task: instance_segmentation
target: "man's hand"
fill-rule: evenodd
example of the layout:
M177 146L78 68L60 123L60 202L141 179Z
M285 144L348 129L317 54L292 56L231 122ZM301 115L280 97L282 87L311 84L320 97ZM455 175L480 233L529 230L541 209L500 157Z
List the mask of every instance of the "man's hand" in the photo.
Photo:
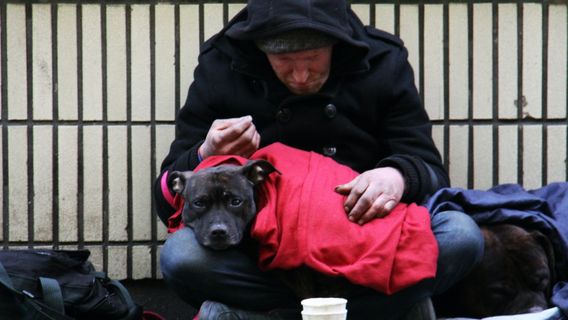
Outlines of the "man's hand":
M350 221L363 225L375 218L381 218L389 214L392 209L398 204L404 192L405 186L404 178L400 171L391 167L383 167L364 172L348 183L336 187L335 191L343 195L347 196L344 207Z
M225 155L229 154L242 156L246 158L252 154L258 149L260 141L260 136L256 129L251 116L245 116L240 118L220 119L213 122L208 132L205 140L198 151L203 160L212 155Z

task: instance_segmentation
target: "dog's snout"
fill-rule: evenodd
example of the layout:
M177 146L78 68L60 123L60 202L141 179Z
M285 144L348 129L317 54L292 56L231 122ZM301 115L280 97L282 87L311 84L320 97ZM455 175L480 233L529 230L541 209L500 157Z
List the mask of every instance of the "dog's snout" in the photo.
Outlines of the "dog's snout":
M217 225L213 225L210 232L212 237L219 238L226 238L228 235L228 230L226 226L221 224L215 224Z
M546 310L541 306L533 306L528 309L528 313L533 313L540 312L544 310Z

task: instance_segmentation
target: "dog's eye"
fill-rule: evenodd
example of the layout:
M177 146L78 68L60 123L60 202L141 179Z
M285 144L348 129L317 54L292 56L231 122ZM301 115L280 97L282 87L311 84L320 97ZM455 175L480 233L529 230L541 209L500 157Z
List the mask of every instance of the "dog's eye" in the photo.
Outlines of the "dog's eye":
M513 289L503 285L494 285L490 287L490 294L493 298L493 300L500 301L498 300L507 299L513 297L516 295L516 290Z
M206 201L202 199L197 199L192 202L193 206L198 208L202 208L206 206Z
M232 198L230 201L230 205L233 206L240 206L242 203L243 202L242 199L238 198Z

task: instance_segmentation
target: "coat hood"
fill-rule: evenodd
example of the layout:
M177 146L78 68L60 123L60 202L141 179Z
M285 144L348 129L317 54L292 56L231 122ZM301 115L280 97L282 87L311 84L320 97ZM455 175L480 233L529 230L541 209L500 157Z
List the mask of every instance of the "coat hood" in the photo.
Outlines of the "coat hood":
M249 0L245 10L246 18L233 24L226 32L227 37L237 40L248 40L253 41L295 29L313 29L329 35L348 45L353 46L364 51L368 51L368 45L364 42L353 37L354 32L349 21L350 10L344 0Z

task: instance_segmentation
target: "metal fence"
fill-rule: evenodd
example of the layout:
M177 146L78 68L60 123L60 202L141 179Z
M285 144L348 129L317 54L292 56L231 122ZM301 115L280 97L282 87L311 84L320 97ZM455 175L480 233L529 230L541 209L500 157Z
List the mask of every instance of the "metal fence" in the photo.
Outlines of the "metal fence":
M1 150L2 205L0 241L4 247L26 247L89 248L98 267L116 278L134 278L159 277L158 256L166 232L153 211L151 197L151 183L173 137L175 115L184 100L197 60L199 46L244 6L244 2L172 1L4 1L0 4ZM520 183L530 188L568 179L566 163L568 148L567 136L568 10L567 1L352 1L352 7L364 22L399 35L409 50L418 88L433 123L435 140L441 151L454 186L484 189L496 184Z

